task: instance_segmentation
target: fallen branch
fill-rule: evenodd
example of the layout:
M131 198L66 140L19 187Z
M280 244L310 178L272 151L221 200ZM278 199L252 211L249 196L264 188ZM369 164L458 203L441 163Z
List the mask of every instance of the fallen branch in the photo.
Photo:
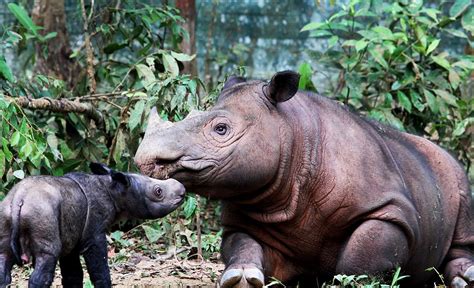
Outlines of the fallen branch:
M101 113L92 105L87 103L82 103L65 99L51 99L46 97L34 99L30 99L26 97L11 97L7 96L6 99L19 105L20 107L35 110L47 110L55 112L63 113L67 113L71 112L76 113L83 114L95 121L98 126L102 125L103 121L103 117Z

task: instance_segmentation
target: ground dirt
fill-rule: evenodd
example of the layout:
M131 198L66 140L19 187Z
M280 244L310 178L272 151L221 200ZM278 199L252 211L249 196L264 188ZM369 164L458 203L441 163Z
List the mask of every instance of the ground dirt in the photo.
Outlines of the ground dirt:
M162 260L169 257L166 255L160 258L154 259L135 253L132 257L124 261L110 264L112 282L114 287L216 287L216 280L224 268L224 264L206 260L201 261L195 260L183 260L176 258ZM32 267L28 265L22 268L14 267L13 275L12 287L27 287L27 281L29 276L32 271ZM61 287L61 276L57 268L53 287ZM85 278L84 287L93 287L88 279L87 273L85 271Z

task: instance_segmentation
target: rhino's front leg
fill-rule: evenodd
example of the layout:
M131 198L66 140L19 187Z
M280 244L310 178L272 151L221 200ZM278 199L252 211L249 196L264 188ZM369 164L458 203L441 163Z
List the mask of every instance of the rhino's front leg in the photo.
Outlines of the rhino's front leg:
M94 287L98 288L101 287L111 287L111 281L110 272L107 259L108 259L107 252L107 245L105 233L100 233L102 234L96 235L88 249L83 253L86 264L87 270L89 274Z
M222 255L226 268L221 278L220 283L220 287L232 287L236 288L253 287L258 288L264 286L263 261L263 251L261 245L247 234L243 233L232 233L223 236Z
M60 266L62 278L62 286L72 288L75 287L83 287L83 272L82 267L80 261L80 254L74 250L71 254L61 257L59 261L60 262Z

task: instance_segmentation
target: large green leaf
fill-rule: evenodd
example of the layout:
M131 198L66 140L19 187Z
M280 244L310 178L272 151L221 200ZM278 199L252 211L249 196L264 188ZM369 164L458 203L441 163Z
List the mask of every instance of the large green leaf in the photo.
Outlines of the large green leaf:
M4 78L10 82L12 82L14 81L14 77L11 70L7 64L4 57L2 55L0 58L0 73Z
M43 38L39 35L38 31L41 27L36 26L32 20L29 16L27 11L21 6L18 5L14 3L9 3L8 6L9 9L16 18L20 23L23 26L31 33L42 40Z
M128 125L131 131L133 131L141 122L143 113L145 106L145 101L143 100L141 100L137 102L134 107L130 114L130 119L129 117Z
M312 22L310 23L305 25L300 31L301 32L313 30L317 29L327 24L325 23L316 22Z
M146 90L150 90L154 85L156 82L156 78L153 72L150 67L144 64L138 64L135 66L139 77L142 79L143 86L144 86Z
M305 63L301 64L298 70L298 71L300 75L299 86L298 88L304 90L306 90L309 85L311 82L311 78L313 73L312 70L311 65L308 63Z
M445 90L435 89L434 92L443 99L450 105L456 107L458 107L457 100L457 98L453 95Z
M448 60L445 58L444 57L431 55L432 56L430 56L433 61L440 66L448 70L452 67L451 66Z
M436 98L433 93L432 93L427 89L424 88L423 91L423 95L424 93L426 101L428 105L428 106L432 112L437 114L439 111L439 106L437 101Z
M175 77L179 75L179 68L175 58L168 54L163 54L163 63L166 70L167 71L171 73L171 75Z
M474 7L471 7L463 16L461 21L463 28L469 31L473 34L474 34Z
M164 232L160 230L154 228L148 225L142 225L142 227L145 233L145 235L149 242L153 243L158 241L164 234Z
M451 17L457 17L463 13L469 6L472 2L472 0L456 0L454 4L451 7L449 11L450 18Z
M397 98L399 103L404 109L410 113L411 113L412 109L412 103L411 103L409 98L407 97L405 93L399 90L398 92L397 90Z
M368 49L369 52L376 61L378 63L383 67L386 69L388 69L388 64L384 58L383 54L383 50L377 48L372 47Z

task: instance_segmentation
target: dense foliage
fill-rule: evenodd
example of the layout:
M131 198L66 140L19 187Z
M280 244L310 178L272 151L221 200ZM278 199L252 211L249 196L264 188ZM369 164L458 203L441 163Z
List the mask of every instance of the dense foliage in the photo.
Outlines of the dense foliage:
M87 171L89 161L104 162L117 169L134 171L133 156L146 126L146 116L151 106L157 106L163 117L172 120L179 120L190 110L206 104L207 98L200 100L197 93L202 82L187 75L180 74L180 63L191 60L196 56L180 53L177 46L187 34L180 25L183 20L176 9L167 6L155 7L124 2L120 8L110 5L93 14L88 28L90 32L93 64L91 68L88 56L87 45L83 44L74 50L70 56L72 64L80 67L78 75L74 75L73 84L45 75L38 74L31 67L35 67L35 45L41 45L43 53L48 54L46 43L57 35L53 32L42 36L40 27L36 26L24 8L15 4L9 4L9 8L19 22L6 31L0 40L2 45L9 47L16 54L14 59L26 59L22 66L29 68L14 75L4 56L0 55L0 148L0 200L14 183L28 175L46 174L59 175L75 170ZM160 221L153 221L142 224L134 232L144 233L151 245L166 232L178 247L181 243L196 247L195 215L200 212L197 197L189 194L182 210L174 214L180 216L177 223L173 216ZM201 239L204 252L215 252L219 244L216 230L211 234L206 230L206 235ZM47 98L47 102L34 109L24 109L22 103ZM115 233L111 239L120 247L128 243L120 233ZM215 217L207 217L205 229L216 227ZM67 113L60 101L76 107L73 112ZM200 206L207 207L207 202L204 198ZM215 205L210 204L208 211L213 211ZM93 84L96 90L90 90Z
M329 77L331 82L324 94L333 96L348 105L372 118L388 123L396 128L427 137L452 151L463 163L469 169L474 158L473 130L474 118L474 105L472 73L474 69L474 56L452 52L448 41L465 41L468 48L473 43L469 41L474 35L474 8L469 0L461 0L445 4L440 7L431 7L421 1L365 1L353 0L324 22L313 22L303 27L302 31L310 31L310 37L319 37L328 39L327 49L322 53L313 51L309 52L317 64L323 65L324 70L335 71L336 79ZM300 68L302 76L301 88L315 89L311 81L311 63L305 63ZM327 74L317 69L316 74L320 73Z

